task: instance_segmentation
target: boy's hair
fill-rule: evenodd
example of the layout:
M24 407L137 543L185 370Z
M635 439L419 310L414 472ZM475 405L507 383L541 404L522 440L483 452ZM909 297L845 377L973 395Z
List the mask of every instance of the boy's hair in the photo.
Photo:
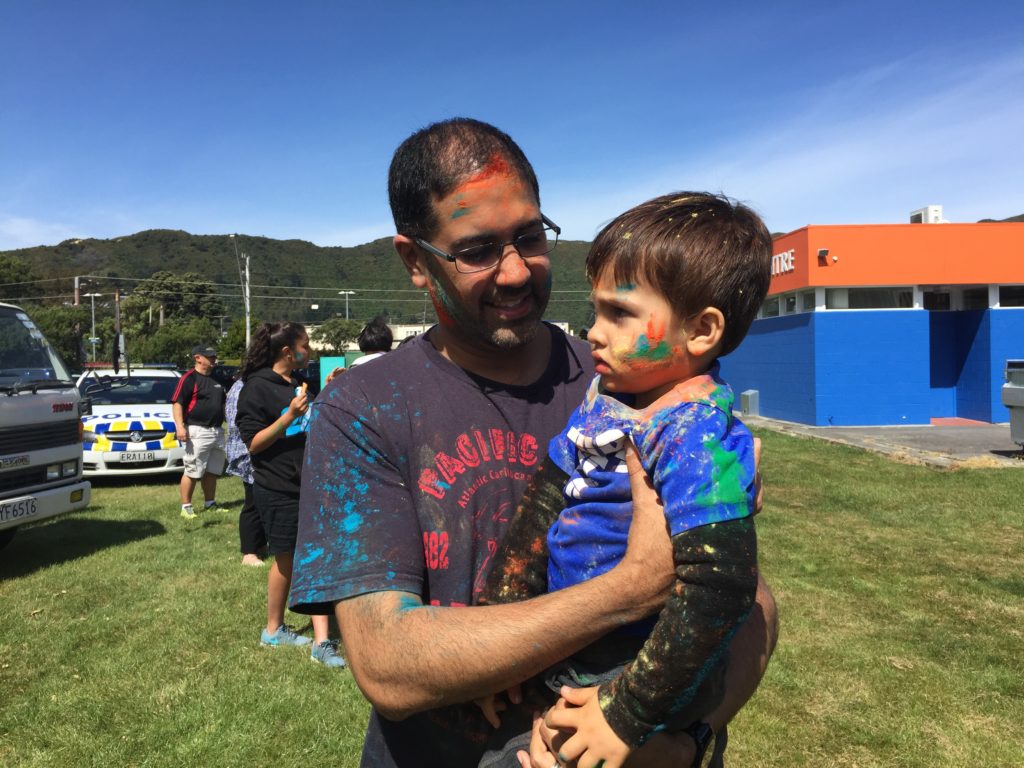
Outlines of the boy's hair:
M405 236L429 239L439 226L432 201L447 196L467 178L485 168L495 156L501 157L533 192L539 206L539 187L534 170L521 149L509 136L493 126L477 120L458 117L432 124L411 135L396 150L389 169L388 186L389 200L397 232Z
M771 277L772 238L760 217L746 206L722 196L701 192L678 192L653 199L626 211L605 226L594 241L586 260L587 277L594 283L608 268L617 283L624 284L639 278L664 295L678 317L689 317L709 306L719 309L725 318L725 327L719 355L729 354L742 341L767 294Z
M365 353L390 351L393 343L393 334L384 317L379 314L362 329L358 336L357 341L360 350Z

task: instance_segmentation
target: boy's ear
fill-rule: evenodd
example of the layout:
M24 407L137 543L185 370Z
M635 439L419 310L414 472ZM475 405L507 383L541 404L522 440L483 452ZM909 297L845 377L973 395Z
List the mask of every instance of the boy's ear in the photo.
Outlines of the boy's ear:
M709 306L700 311L686 321L687 327L687 351L691 356L699 357L716 352L720 347L725 328L724 314L717 308Z
M421 260L421 251L409 237L402 235L395 235L393 242L394 247L410 275L411 281L415 287L422 289L427 287L428 280L426 272Z

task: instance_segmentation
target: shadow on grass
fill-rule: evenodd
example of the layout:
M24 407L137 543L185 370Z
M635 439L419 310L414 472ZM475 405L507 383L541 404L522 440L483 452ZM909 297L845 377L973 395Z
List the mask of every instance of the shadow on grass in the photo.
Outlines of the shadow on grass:
M14 538L0 553L0 579L23 576L49 566L74 560L113 546L141 540L164 533L166 529L162 524L151 520L110 521L75 517L73 513L51 523L35 526L22 527Z

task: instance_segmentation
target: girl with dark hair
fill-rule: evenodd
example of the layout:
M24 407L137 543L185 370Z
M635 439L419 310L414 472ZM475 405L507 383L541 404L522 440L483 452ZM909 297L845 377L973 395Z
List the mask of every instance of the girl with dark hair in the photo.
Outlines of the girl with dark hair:
M306 384L293 370L309 361L309 338L302 324L287 323L263 324L253 337L241 369L241 378L245 383L238 398L236 425L251 457L255 482L253 488L256 504L274 560L268 573L266 626L261 635L261 644L268 646L292 645L306 646L311 640L298 634L283 622L290 588L297 530L301 469L309 418ZM337 654L337 642L328 639L328 616L311 616L314 635L311 658L328 666L344 667L346 662Z

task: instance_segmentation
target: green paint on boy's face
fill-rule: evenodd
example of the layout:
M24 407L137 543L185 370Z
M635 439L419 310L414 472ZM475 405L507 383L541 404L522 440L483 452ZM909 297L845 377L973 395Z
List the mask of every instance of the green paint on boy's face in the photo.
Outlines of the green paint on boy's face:
M631 350L623 354L623 361L632 368L643 367L650 364L659 364L672 361L672 349L666 338L667 323L658 319L653 314L647 323L646 333L640 334Z
M645 333L639 337L633 351L624 355L624 359L628 361L632 367L637 367L638 364L663 362L669 360L671 355L671 346L663 339L652 344L650 340Z

